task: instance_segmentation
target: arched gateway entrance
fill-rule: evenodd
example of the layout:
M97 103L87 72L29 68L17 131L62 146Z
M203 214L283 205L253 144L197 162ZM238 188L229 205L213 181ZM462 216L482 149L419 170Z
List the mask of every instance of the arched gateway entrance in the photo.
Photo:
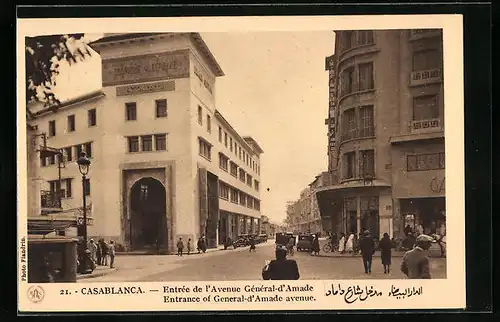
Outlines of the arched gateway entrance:
M155 179L149 177L143 178L134 183L131 189L130 194L130 246L132 250L155 248L168 248L166 210L166 193L165 188L161 182Z

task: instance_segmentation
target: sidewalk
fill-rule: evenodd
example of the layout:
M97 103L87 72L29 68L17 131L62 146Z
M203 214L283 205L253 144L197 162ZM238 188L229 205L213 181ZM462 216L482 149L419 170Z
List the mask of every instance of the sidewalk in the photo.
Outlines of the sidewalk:
M186 261L194 260L199 258L216 256L220 256L232 252L236 252L249 251L249 246L234 248L231 247L224 251L223 247L219 248L207 249L206 253L198 253L197 251L189 255L185 254L181 257L176 255L160 255L131 253L121 253L116 255L115 262L116 268L111 269L107 267L98 266L92 274L77 276L77 282L86 281L96 277L103 277L96 280L99 282L106 281L122 281L135 280L137 277L162 273L182 267L186 265ZM275 245L269 242L260 244L256 247L263 247Z
M78 274L77 276L77 280L85 280L107 275L115 272L119 269L115 268L111 268L108 266L97 266L95 270L90 274Z
M332 252L326 253L320 250L320 254L315 256L322 257L361 257L361 254L351 254L347 253L341 254L338 252ZM428 256L432 258L444 258L442 257L441 256L441 252L438 245L434 245L429 249L428 254ZM398 251L392 250L391 254L393 258L394 257L403 257L403 255L407 252L405 251ZM373 256L374 257L380 257L381 255L380 251L376 251Z

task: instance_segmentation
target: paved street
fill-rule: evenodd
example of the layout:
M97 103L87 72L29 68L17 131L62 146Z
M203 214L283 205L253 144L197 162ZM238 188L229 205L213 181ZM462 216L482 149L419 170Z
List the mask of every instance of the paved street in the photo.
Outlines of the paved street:
M80 282L131 281L197 281L220 280L252 280L261 279L261 270L266 260L274 259L274 240L267 243L258 245L256 252L249 253L248 248L213 252L180 257L173 255L166 256L140 255L124 255L116 257L116 266L118 270L112 274L79 281ZM308 253L302 252L296 252L293 258L297 260L300 269L301 279L400 279L405 278L399 270L401 257L393 257L393 270L390 275L383 274L383 268L380 261L380 257L374 257L372 272L369 276L365 275L360 257L338 257L312 256ZM434 278L446 278L446 259L440 258L431 258L431 273Z

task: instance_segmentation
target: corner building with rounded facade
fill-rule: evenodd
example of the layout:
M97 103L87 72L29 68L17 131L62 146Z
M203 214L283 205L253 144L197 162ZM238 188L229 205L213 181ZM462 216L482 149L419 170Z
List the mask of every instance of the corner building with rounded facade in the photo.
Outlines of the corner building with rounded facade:
M335 54L326 59L330 87L329 116L325 123L328 127L328 148L329 170L322 174L320 184L316 191L323 222L330 226L330 230L340 233L358 233L368 229L375 237L381 237L386 231L392 237L402 237L406 226L415 227L421 223L426 233L432 233L445 226L445 168L443 66L443 51L442 30L348 30L335 32Z
M252 137L241 137L216 108L215 100L216 78L225 75L199 33L154 33L148 34L108 34L89 45L102 56L102 89L62 104L55 114L45 107L38 110L32 123L37 126L38 132L48 134L47 145L62 151L64 166L61 170L61 183L59 188L57 162L52 158L40 158L39 190L50 194L61 188L63 212L76 212L82 204L82 184L76 161L80 151L86 151L92 163L88 177L87 196L92 222L88 229L88 237L111 239L123 246L125 250L138 251L159 247L162 252L173 252L177 240L181 237L186 242L190 238L194 249L199 236L206 235L209 249L223 243L226 238L235 238L241 233L260 233L260 156L263 151Z

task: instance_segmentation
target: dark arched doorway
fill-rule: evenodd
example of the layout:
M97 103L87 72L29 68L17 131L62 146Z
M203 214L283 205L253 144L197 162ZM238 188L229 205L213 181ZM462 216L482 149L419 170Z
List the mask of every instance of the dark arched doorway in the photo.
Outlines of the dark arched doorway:
M165 188L158 180L151 178L144 178L139 180L132 186L130 194L130 208L131 212L130 221L130 245L133 250L155 248L158 250L167 248L167 231L166 208L166 193Z

